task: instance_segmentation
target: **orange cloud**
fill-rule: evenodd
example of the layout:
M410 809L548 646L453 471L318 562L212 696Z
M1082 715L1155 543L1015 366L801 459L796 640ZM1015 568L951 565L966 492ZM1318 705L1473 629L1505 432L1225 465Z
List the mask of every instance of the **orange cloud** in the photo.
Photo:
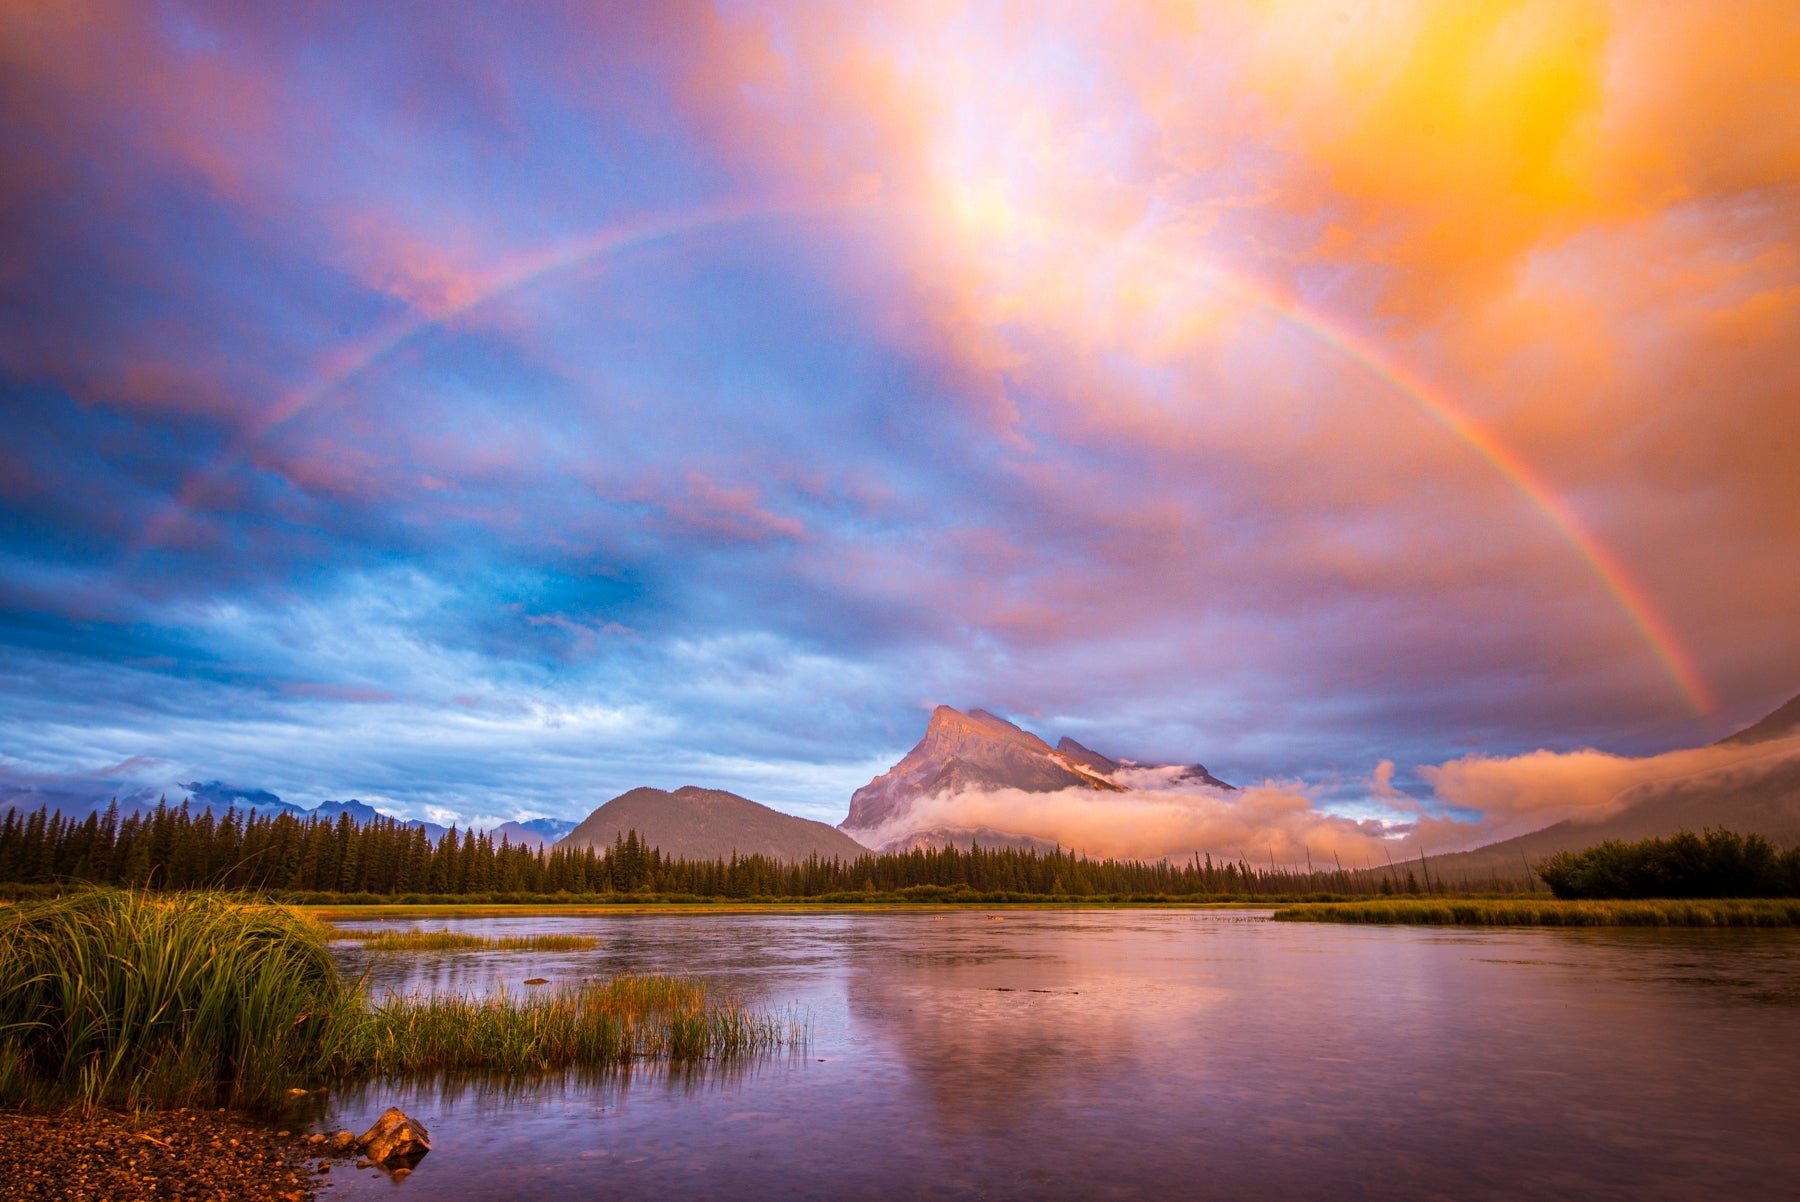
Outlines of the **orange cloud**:
M1542 828L1565 819L1602 819L1624 807L1621 794L1637 785L1677 779L1757 760L1800 752L1800 738L1742 746L1718 745L1635 758L1589 749L1567 752L1537 751L1509 758L1474 755L1418 770L1442 802L1481 812L1486 842Z
M1121 794L1099 794L1082 788L1040 794L1016 790L970 791L924 799L882 827L857 836L872 848L914 832L939 826L956 828L987 827L1054 842L1093 857L1150 859L1211 854L1216 861L1243 858L1257 864L1304 865L1310 855L1315 866L1331 867L1334 856L1348 868L1377 865L1400 844L1390 841L1381 824L1322 813L1306 789L1270 781L1229 793L1204 788L1137 789Z
M1438 602L1504 578L1532 591L1546 610L1587 615L1578 638L1545 654L1649 660L1621 614L1529 503L1378 378L1250 301L1232 280L1245 277L1274 300L1298 298L1430 379L1537 470L1624 565L1727 692L1773 693L1791 668L1736 651L1774 631L1800 594L1759 567L1800 553L1789 464L1800 433L1790 344L1800 335L1800 143L1782 133L1800 121L1800 17L1790 5L1655 6L1499 0L1332 10L1313 4L1178 5L981 20L951 7L742 18L729 29L770 52L732 129L738 152L821 189L879 171L878 237L910 267L912 294L889 315L889 336L939 364L963 405L1027 457L1036 435L1143 454L1152 473L1230 458L1247 466L1207 500L1273 521L1288 564L1355 587L1427 587ZM1044 34L1081 49L1074 68L1031 54ZM1760 586L1723 595L1712 583L1743 571ZM1730 549L1712 532L1731 513Z

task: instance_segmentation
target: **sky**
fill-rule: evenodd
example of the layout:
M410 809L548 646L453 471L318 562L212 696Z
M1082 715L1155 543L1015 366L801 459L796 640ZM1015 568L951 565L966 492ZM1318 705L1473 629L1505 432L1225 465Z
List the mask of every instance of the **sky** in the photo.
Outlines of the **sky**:
M1509 3L293 5L89 2L0 4L0 790L162 788L213 780L306 804L349 796L436 821L582 815L625 788L702 783L835 824L853 791L915 743L933 705L976 706L1140 763L1191 762L1332 813L1480 816L1454 782L1545 757L1652 757L1726 735L1800 690L1800 11L1784 3Z

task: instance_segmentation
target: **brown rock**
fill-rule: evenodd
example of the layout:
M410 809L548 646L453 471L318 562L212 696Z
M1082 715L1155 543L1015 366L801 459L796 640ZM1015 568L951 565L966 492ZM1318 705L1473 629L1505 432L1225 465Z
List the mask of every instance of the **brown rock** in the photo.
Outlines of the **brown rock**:
M395 1107L390 1107L377 1119L375 1123L358 1141L368 1158L376 1164L389 1168L397 1166L411 1167L429 1151L429 1135L424 1127Z
M339 1132L331 1138L330 1145L332 1152L340 1154L347 1153L359 1143L352 1132L346 1130Z

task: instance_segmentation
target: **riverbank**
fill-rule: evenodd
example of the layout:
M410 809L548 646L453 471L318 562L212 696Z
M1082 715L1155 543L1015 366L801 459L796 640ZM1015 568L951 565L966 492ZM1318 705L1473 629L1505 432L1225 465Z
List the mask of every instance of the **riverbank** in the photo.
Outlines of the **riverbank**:
M1145 909L1245 910L1268 911L1284 903L1283 899L1218 901L1170 900L1148 903L1125 903L1114 900L1068 899L1001 902L986 901L925 903L904 901L836 902L785 899L755 902L654 902L636 901L561 903L463 903L459 902L419 903L289 904L289 910L329 923L432 918L453 919L528 917L575 917L626 914L745 914L847 912L921 912L934 913L1003 911L1016 912L1098 909L1116 910Z
M1476 926L1637 927L1800 927L1800 899L1671 899L1643 900L1471 899L1429 898L1298 904L1279 907L1273 916L1276 921L1305 922Z
M296 1130L276 1129L233 1112L187 1109L136 1115L103 1109L36 1112L0 1108L0 1181L7 1198L68 1202L153 1198L174 1200L231 1198L259 1202L312 1202L324 1177L318 1166L324 1162Z

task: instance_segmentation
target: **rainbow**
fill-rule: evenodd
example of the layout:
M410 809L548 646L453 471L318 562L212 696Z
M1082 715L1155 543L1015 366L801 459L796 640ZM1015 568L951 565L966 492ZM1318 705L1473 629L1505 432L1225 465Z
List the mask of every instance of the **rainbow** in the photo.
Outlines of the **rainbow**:
M299 415L322 404L357 377L388 360L426 332L446 326L473 311L549 277L604 256L665 239L756 219L839 212L856 206L842 202L758 200L737 200L625 220L512 262L491 275L449 306L412 315L336 353L307 385L290 392L240 424L209 466L189 477L145 527L121 561L117 572L128 575L201 501L228 469L241 462L262 439Z
M316 404L351 380L389 357L424 332L450 324L475 309L596 258L664 239L758 218L785 216L817 211L829 206L793 203L734 201L675 212L626 220L537 253L522 257L490 276L461 299L440 311L418 314L342 356L312 384L287 396L263 413L246 441L249 445Z
M1540 514L1602 584L1696 716L1712 713L1718 705L1697 667L1643 589L1534 468L1446 394L1369 340L1248 278L1208 263L1188 265L1210 284L1279 319L1376 377L1475 453ZM754 219L842 213L872 207L863 202L739 200L620 222L515 261L442 310L415 315L349 348L304 388L293 391L243 426L209 468L186 481L165 511L151 522L120 570L128 571L143 553L159 543L170 526L196 505L221 474L276 428L324 401L353 379L386 360L427 331L447 325L479 307L597 258L663 239Z
M1487 462L1517 493L1530 503L1580 558L1617 604L1697 717L1712 713L1718 703L1694 662L1643 589L1633 580L1619 559L1584 526L1575 512L1531 465L1442 391L1368 340L1249 279L1207 265L1197 269L1215 285L1294 327L1380 380Z

